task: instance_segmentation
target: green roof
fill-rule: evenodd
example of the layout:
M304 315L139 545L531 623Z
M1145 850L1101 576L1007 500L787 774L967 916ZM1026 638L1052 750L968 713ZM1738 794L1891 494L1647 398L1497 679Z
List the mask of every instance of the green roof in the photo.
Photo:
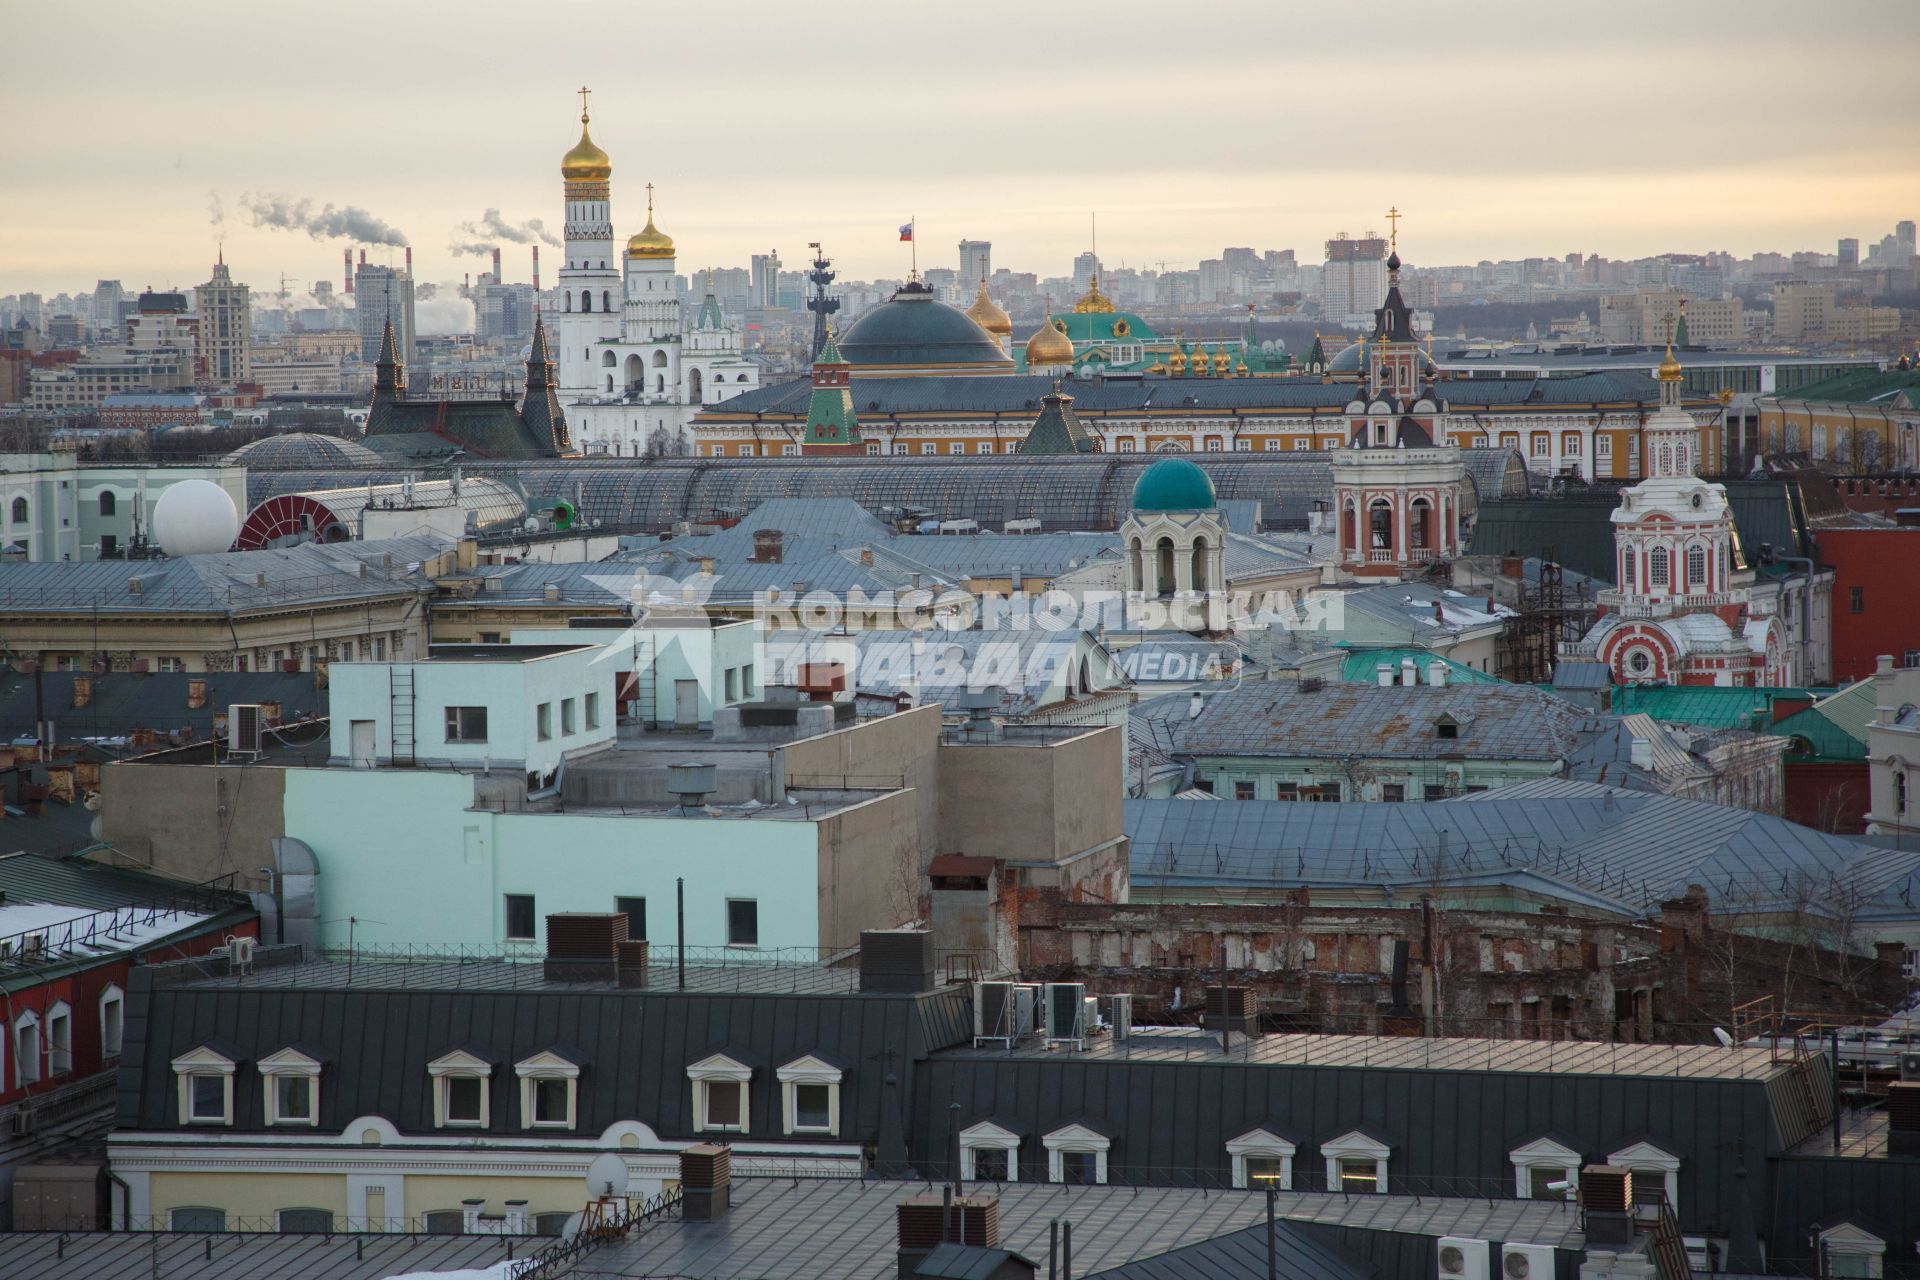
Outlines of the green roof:
M1616 714L1645 713L1656 719L1706 728L1731 728L1766 731L1773 726L1772 708L1776 699L1812 700L1824 691L1789 688L1757 688L1708 686L1632 685L1615 689L1613 710Z
M1426 682L1428 670L1435 665L1445 667L1449 684L1506 684L1499 678L1424 649L1395 647L1355 649L1346 656L1342 671L1342 680L1349 683L1375 683L1380 664L1387 664L1397 673L1406 658L1415 661L1422 682Z
M1868 754L1867 727L1874 717L1876 702L1871 679L1860 681L1773 725L1769 732L1805 741L1809 750L1793 754L1809 759L1829 761L1864 761Z
M1183 457L1163 457L1142 473L1134 488L1131 506L1135 511L1183 511L1210 510L1218 506L1213 482L1197 464Z
M1879 371L1870 369L1843 373L1801 386L1789 392L1780 392L1776 398L1785 401L1806 401L1852 403L1890 401L1904 393L1907 406L1920 407L1920 369Z
M1056 328L1062 329L1075 344L1121 342L1138 343L1159 341L1158 335L1142 318L1131 313L1117 311L1109 313L1085 313L1071 312L1055 315Z

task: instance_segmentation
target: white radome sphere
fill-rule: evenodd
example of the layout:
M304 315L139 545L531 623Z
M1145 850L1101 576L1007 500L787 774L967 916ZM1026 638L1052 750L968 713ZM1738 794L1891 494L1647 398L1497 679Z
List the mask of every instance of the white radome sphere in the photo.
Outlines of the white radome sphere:
M240 517L233 500L220 486L204 479L189 479L172 484L163 492L155 506L152 521L153 536L168 557L225 552L231 547L240 529Z

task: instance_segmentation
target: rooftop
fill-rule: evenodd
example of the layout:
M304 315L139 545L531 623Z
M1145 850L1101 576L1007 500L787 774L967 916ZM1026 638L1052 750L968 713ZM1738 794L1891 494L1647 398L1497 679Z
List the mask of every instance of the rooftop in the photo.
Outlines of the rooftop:
M1179 751L1196 756L1343 757L1353 756L1424 759L1441 756L1475 759L1557 761L1575 747L1583 714L1554 695L1532 687L1503 685L1383 686L1372 683L1342 683L1309 690L1292 681L1244 685L1209 695L1200 714L1187 723L1179 736Z
M274 1276L281 1280L376 1280L414 1272L487 1267L507 1256L505 1241L494 1237L384 1234L324 1235L156 1233L126 1231L111 1233L0 1233L0 1274L48 1280L149 1280L157 1273L171 1280L231 1280L235 1277ZM528 1251L521 1242L520 1257Z

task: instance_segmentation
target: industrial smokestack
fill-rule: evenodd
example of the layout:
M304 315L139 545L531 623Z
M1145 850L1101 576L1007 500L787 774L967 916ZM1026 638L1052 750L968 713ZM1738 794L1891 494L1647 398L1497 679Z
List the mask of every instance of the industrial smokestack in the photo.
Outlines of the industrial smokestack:
M345 294L353 295L354 289L353 256L351 245L343 249L343 266L345 286Z
M366 251L363 247L359 252L359 264L363 267L366 263Z
M410 280L412 273L412 262L411 247L407 246L404 251L405 272Z
M492 250L492 265L495 284L504 284L504 279L502 264L502 250L496 245Z
M540 292L540 270L539 266L540 246L536 242L532 247L532 287L535 294Z
M470 292L471 285L470 278L470 272L463 274L463 294Z

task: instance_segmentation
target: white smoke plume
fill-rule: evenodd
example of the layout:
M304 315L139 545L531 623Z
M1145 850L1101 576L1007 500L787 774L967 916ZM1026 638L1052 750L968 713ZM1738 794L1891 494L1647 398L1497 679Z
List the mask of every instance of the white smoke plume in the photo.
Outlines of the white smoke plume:
M328 203L316 210L312 199L304 198L294 199L282 194L242 194L240 201L251 217L253 225L303 231L315 239L347 239L361 244L404 247L408 242L404 234L370 212L354 206L338 206Z
M552 247L561 247L562 242L553 235L539 218L533 218L517 224L506 221L498 209L488 208L478 222L462 223L453 234L457 245L461 236L471 240L501 240L516 244L529 244L540 242ZM456 252L477 252L477 248L456 248ZM491 244L487 244L485 251L491 252Z

